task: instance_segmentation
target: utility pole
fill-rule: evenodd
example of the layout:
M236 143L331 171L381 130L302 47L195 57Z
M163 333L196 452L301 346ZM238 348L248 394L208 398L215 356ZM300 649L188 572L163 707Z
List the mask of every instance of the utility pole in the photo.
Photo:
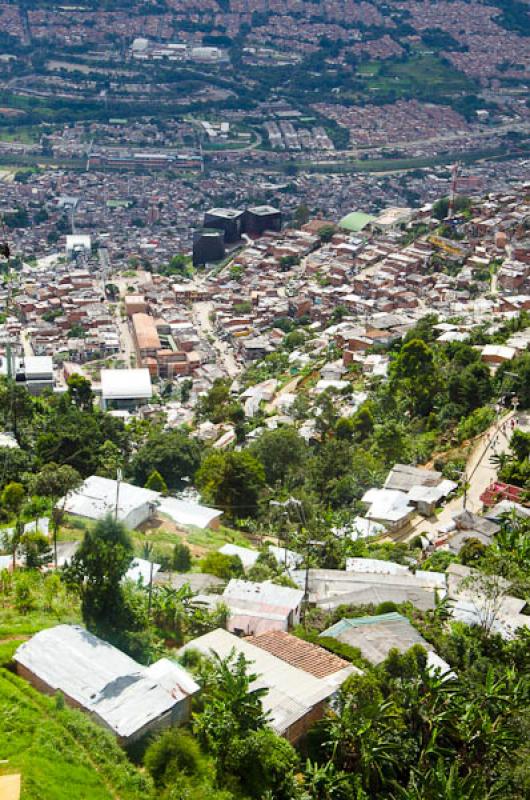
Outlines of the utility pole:
M121 468L117 468L117 479L116 492L115 515L115 521L119 520L118 519L119 505L119 499L120 485L122 478L122 472Z
M153 544L151 543L145 543L143 554L145 559L149 561L150 565L150 574L148 590L148 619L151 620L152 604L153 574L153 562L151 556L152 556Z

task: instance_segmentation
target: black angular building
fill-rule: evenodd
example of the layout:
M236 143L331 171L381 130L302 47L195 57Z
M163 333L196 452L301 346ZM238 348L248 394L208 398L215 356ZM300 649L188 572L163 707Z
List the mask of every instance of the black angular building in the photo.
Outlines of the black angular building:
M244 232L253 237L260 236L266 231L273 231L277 232L281 231L282 221L281 211L271 206L257 206L248 208L245 212L244 217Z
M196 231L193 237L193 266L204 266L205 264L222 260L225 256L224 235L224 231L220 230L203 228Z
M204 216L204 227L212 229L220 229L224 231L224 238L226 243L232 243L238 241L241 237L243 226L244 212L237 209L229 208L213 208L206 212Z

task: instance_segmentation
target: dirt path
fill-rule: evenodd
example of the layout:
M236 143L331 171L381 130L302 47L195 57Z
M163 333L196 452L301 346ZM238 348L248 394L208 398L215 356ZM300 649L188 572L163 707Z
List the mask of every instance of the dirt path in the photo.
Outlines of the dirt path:
M300 380L300 376L298 376L293 379L285 384L276 394L272 401L266 406L266 411L270 412L275 410L282 396L289 393L293 392L296 388Z

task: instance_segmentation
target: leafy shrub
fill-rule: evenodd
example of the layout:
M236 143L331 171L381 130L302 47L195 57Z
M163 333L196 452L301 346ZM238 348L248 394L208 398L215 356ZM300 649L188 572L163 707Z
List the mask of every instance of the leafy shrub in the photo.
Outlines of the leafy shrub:
M398 607L394 602L390 601L385 601L381 603L376 607L376 614L378 615L385 614L398 611Z
M157 787L163 787L179 780L182 774L189 776L200 776L205 772L204 760L199 745L191 734L181 729L169 729L164 732L149 745L144 756L144 765L152 777Z
M188 572L191 568L191 552L188 546L183 543L177 542L173 550L172 565L173 569L179 572Z
M230 772L237 776L245 793L254 798L260 798L268 794L278 800L291 800L294 794L294 769L298 760L296 752L292 745L269 728L251 732L244 737L233 740L230 745L227 766Z
M200 564L202 572L214 575L223 580L229 580L233 578L241 577L244 573L243 565L238 555L226 555L222 553L216 552L214 553L209 553L205 558L201 560Z
M475 437L487 429L491 424L495 417L495 411L488 406L484 406L475 410L468 416L461 421L457 428L457 438L460 443L468 439Z

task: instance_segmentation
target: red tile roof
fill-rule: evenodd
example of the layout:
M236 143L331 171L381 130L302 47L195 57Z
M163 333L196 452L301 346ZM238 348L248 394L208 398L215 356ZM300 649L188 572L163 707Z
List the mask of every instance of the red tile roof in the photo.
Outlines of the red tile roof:
M318 678L323 678L350 666L348 662L322 648L283 631L270 631L270 632L246 638L248 642L270 653L276 657Z

